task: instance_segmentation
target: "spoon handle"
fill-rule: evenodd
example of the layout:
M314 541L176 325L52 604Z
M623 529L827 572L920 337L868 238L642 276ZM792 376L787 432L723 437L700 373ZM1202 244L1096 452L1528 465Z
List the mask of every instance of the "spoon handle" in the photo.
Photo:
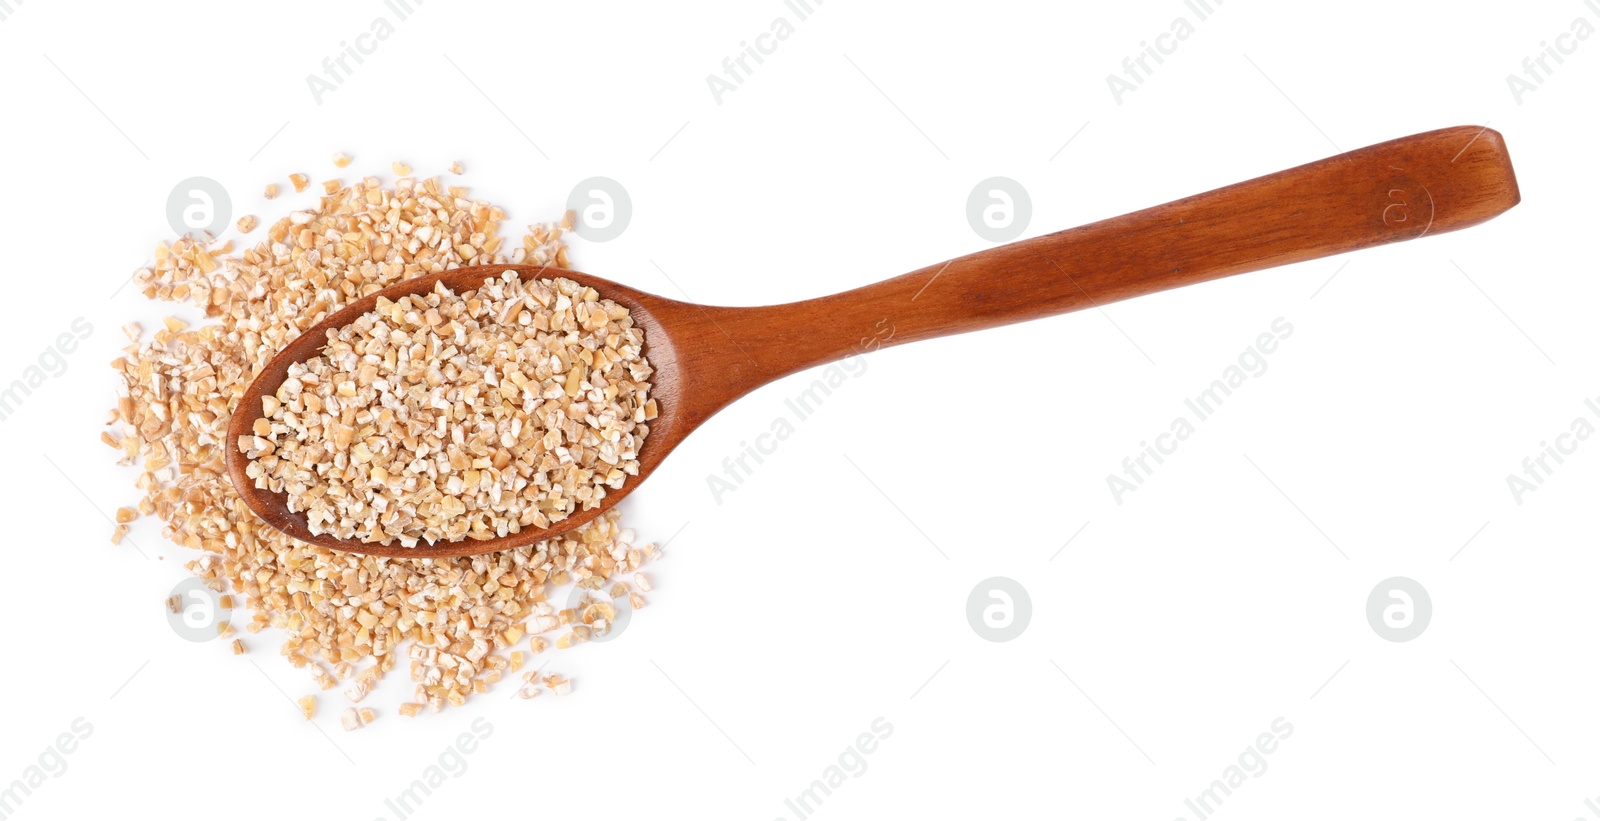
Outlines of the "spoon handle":
M1521 199L1501 134L1470 125L1401 138L1129 214L979 252L858 289L803 302L756 308L703 308L734 345L721 356L720 389L728 401L770 380L812 366L881 347L1031 320L1232 275L1470 227L1506 211Z

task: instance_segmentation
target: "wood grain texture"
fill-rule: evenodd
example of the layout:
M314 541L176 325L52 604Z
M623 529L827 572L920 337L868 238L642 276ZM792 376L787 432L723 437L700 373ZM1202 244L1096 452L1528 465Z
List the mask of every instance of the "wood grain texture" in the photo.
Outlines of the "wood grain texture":
M657 371L652 392L662 410L640 452L640 474L606 497L605 507L613 505L642 484L670 452L711 415L755 388L795 371L883 347L1032 320L1237 274L1472 227L1513 207L1521 198L1502 136L1491 129L1469 126L1434 131L1386 142L1137 212L964 256L856 290L796 303L750 308L700 306L660 297L592 276L562 269L507 265L464 268L399 283L332 314L281 351L247 389L229 426L228 461L231 478L248 505L269 524L303 541L354 552L422 558L482 553L530 544L592 520L602 509L580 512L546 530L527 530L501 539L445 543L408 549L312 535L282 496L254 488L235 444L260 414L260 396L276 392L291 364L318 355L330 330L370 311L378 298L428 292L438 280L458 292L475 288L489 277L511 269L525 279L564 275L631 309L646 335L645 353Z

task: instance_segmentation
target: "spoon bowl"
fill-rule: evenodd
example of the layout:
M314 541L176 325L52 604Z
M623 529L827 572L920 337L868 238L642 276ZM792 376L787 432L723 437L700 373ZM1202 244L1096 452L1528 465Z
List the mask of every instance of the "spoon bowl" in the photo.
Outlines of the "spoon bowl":
M228 426L227 466L232 482L249 507L269 525L301 541L349 552L411 558L455 557L515 548L559 535L593 520L637 487L684 437L673 432L682 428L684 377L670 329L659 317L678 318L686 305L580 272L547 266L506 264L464 267L406 280L357 299L322 320L284 347L247 387ZM595 289L602 296L628 308L634 321L644 332L643 353L654 369L649 396L657 400L658 415L638 453L639 471L594 508L576 511L547 529L528 528L498 539L427 543L419 541L415 547L347 539L311 532L303 513L292 511L286 494L261 488L245 472L250 459L236 447L240 437L251 437L254 421L261 416L262 397L275 395L292 365L318 356L326 345L328 332L347 325L374 309L380 297L394 300L407 295L427 295L439 282L457 294L476 289L509 270L524 280L566 278Z
M763 384L803 369L893 345L1035 319L1228 276L1466 228L1505 212L1521 200L1503 137L1488 127L1463 126L1404 137L1118 217L981 251L848 292L784 305L743 308L704 306L661 297L590 275L552 267L499 265L460 268L404 281L354 301L312 327L279 352L246 389L228 428L227 463L231 479L248 506L268 524L302 541L349 552L416 558L456 557L514 548L547 539L589 522L639 487L687 436L721 408ZM398 546L313 534L285 496L260 488L244 473L249 460L236 446L261 414L261 397L277 393L291 365L318 356L329 332L372 310L378 299L428 293L441 282L459 295L509 270L526 279L568 277L629 309L644 334L644 353L655 370L651 390L659 411L638 454L639 471L593 509L577 511L546 529L527 528L500 538Z

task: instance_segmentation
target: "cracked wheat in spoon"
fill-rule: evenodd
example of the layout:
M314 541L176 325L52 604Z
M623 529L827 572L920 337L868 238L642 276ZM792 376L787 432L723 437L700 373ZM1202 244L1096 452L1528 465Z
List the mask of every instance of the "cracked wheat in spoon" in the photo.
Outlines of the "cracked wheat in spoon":
M262 415L236 445L251 461L245 470L258 488L286 494L292 511L303 513L312 533L410 547L418 544L503 537L527 527L545 529L576 511L592 509L639 470L638 453L657 410L648 395L651 369L642 352L644 340L628 309L567 278L528 279L506 272L458 295L439 282L430 293L378 300L373 309L351 323L327 331L327 342L318 356L292 366L274 394L262 397Z

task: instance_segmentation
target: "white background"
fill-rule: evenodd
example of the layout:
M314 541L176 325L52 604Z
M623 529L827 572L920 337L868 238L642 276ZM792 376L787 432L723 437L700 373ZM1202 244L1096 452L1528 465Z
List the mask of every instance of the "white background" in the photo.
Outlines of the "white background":
M1594 101L1600 82L1600 36L1585 41L1519 106L1505 79L1581 16L1600 26L1600 11L1571 0L1493 7L1440 2L1309 4L1230 0L1119 106L1105 78L1188 9L1181 2L917 4L828 1L719 106L704 79L788 9L781 3L426 3L318 105L304 79L389 9L380 3L11 2L0 36L7 192L0 205L10 288L0 382L10 383L80 315L95 332L1 427L8 545L0 786L10 783L80 715L95 730L14 817L91 818L136 805L173 818L396 817L385 805L478 718L494 731L415 816L795 818L786 806L879 716L895 730L815 817L1196 817L1187 805L1279 716L1295 730L1216 811L1219 818L1576 818L1599 792L1594 518L1600 444L1585 443L1535 492L1514 500L1508 477L1597 398ZM671 541L649 606L616 641L567 651L559 667L578 682L570 698L517 701L508 686L442 715L402 720L403 669L373 694L383 720L354 734L338 729L336 691L310 727L286 698L315 690L262 633L244 658L175 636L161 606L189 557L141 519L132 546L111 547L106 513L137 500L133 475L95 437L113 396L120 323L165 313L122 284L166 236L165 200L178 180L202 174L226 185L238 214L275 219L298 200L262 201L265 182L381 172L398 158L429 174L460 158L476 193L509 208L513 226L557 218L577 180L604 174L631 192L633 223L614 242L574 244L574 267L668 296L744 306L841 291L988 246L966 223L965 200L979 179L1007 175L1031 192L1033 237L1414 132L1484 122L1506 134L1525 203L1472 230L1241 277L1050 320L879 352L721 505L705 480L778 417L815 372L767 386L710 421L624 507L644 537ZM1295 327L1268 365L1119 506L1105 483L1279 316ZM1432 594L1433 622L1416 641L1386 642L1366 623L1367 594L1392 575L1414 578ZM992 575L1014 578L1032 595L1033 621L1018 640L990 644L967 625L967 594ZM357 157L343 173L328 162L335 150Z

